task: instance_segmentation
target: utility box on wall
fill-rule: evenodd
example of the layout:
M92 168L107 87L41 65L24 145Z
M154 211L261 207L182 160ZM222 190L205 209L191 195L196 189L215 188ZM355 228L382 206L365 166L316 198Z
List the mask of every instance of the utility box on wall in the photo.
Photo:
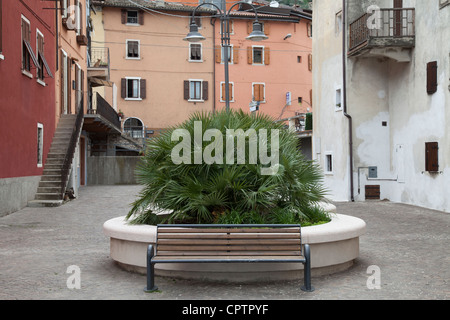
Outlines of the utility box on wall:
M368 177L371 178L378 178L377 171L377 167L373 166L371 167L369 167L369 172Z

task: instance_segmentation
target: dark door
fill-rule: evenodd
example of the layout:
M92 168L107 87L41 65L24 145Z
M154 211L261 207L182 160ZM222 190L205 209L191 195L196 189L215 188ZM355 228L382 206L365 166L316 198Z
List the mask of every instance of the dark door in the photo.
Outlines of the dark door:
M394 10L394 14L393 12L394 20L393 22L394 26L394 37L398 37L402 36L402 29L403 11L401 10L403 7L403 0L393 0L394 2L394 6L393 4Z

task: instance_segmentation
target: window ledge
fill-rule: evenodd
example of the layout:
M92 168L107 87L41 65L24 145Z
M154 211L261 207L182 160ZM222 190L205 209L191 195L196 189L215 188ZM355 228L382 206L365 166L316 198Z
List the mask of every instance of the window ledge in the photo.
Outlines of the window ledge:
M140 24L138 23L126 23L127 26L140 26Z
M46 83L42 80L41 79L37 79L37 83L38 83L44 87L46 87Z
M0 54L0 60L5 60L5 59L4 55Z
M126 60L141 60L141 58L139 57L126 57Z
M201 63L205 61L202 60L188 60L188 62Z
M31 79L33 79L33 75L29 72L25 70L22 70L22 74L30 78Z
M141 98L125 98L126 101L140 101L143 99Z
M192 99L188 99L188 102L195 102L193 103L197 102L201 102L202 103L206 101L204 100Z

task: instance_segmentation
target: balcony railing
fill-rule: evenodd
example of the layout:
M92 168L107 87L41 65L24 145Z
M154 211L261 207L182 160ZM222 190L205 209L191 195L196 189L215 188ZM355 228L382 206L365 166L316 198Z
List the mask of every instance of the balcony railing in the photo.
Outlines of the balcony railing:
M378 12L371 14L366 13L349 25L349 54L352 55L361 48L370 47L384 47L389 46L410 47L414 47L415 29L415 8L391 8L387 9L382 9Z
M105 47L94 47L90 49L88 65L88 77L95 77L100 78L105 80L109 80L110 70L110 57L109 48Z
M96 96L97 101L96 105L96 109L90 109L86 112L89 114L96 114L101 116L107 120L117 128L120 129L121 127L121 121L120 123L119 117L117 113L101 95L97 93Z

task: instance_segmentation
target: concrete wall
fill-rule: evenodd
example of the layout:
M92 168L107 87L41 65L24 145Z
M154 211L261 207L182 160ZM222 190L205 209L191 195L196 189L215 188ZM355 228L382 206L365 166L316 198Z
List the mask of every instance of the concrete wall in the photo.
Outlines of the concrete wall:
M141 157L87 157L87 185L104 185L127 184L136 184L135 171L136 167L141 159Z
M450 212L450 192L448 188L450 169L450 138L448 129L450 122L450 79L450 6L440 8L438 0L427 1L404 1L404 7L415 7L416 18L415 22L416 32L415 46L410 53L410 61L399 62L389 58L365 56L352 57L347 60L347 109L353 120L353 170L355 200L365 200L364 185L380 185L381 198ZM326 176L325 180L331 191L331 197L336 200L349 199L349 189L346 181L341 180L339 176L347 176L349 165L348 153L345 147L348 142L348 126L331 107L334 83L342 83L341 45L335 44L339 48L332 51L331 46L335 42L334 25L326 20L332 20L342 2L335 4L323 0L315 2L314 12L317 16L315 30L314 50L320 54L315 54L314 87L316 105L314 121L315 148L314 156L324 164L323 152L329 150L339 154L333 153L333 174ZM425 142L439 142L439 173L430 173L425 171ZM426 89L427 77L427 62L438 61L438 88L436 93L428 94ZM354 0L349 0L349 14L356 18L366 8L367 3ZM370 180L367 176L367 166L377 166L378 178ZM381 1L372 1L382 7L392 7L391 2Z
M0 217L14 212L19 210L27 206L27 202L34 199L41 176L31 176L29 177L24 177L8 178L0 179Z

